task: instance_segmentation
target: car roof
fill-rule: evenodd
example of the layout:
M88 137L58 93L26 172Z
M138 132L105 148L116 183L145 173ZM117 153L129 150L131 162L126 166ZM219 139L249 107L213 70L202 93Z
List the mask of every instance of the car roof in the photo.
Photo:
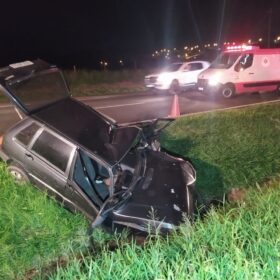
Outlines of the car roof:
M195 60L191 61L189 61L185 62L189 64L190 63L204 63L211 64L207 61L201 60Z

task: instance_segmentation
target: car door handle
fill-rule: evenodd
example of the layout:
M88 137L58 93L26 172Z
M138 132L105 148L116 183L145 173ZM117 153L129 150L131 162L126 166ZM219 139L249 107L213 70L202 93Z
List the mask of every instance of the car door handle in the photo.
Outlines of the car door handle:
M33 156L30 154L25 154L26 158L29 160L34 160Z
M254 73L253 72L249 72L249 75L253 75Z

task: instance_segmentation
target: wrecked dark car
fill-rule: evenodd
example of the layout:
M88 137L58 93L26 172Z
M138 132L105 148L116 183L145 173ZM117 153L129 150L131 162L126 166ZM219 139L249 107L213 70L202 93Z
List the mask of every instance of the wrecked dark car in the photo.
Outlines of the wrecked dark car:
M123 126L70 96L68 87L61 72L58 68L40 60L12 64L5 68L0 69L0 79L1 89L11 100L20 111L24 113L25 118L12 127L5 134L0 152L0 156L7 164L9 171L16 180L30 182L59 201L68 209L81 212L90 219L93 228L102 223L110 228L127 227L145 232L155 229L162 231L168 231L177 227L183 220L185 216L192 218L194 212L196 172L188 160L175 156L160 148L158 137L162 129L168 125L172 120L168 119L161 119Z

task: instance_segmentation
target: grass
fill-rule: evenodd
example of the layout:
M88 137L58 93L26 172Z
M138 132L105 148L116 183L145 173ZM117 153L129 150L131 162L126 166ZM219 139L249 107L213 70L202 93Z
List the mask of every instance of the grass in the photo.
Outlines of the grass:
M280 171L280 147L279 143L280 135L280 115L279 104L262 105L226 112L215 112L207 114L181 118L168 128L163 138L163 143L166 148L188 157L192 160L197 170L198 177L197 186L206 196L220 196L231 188L243 186L253 185L257 182L265 181L267 178L275 176Z
M125 94L141 92L146 91L144 83L144 77L146 73L141 70L133 70L111 71L95 71L79 70L77 71L64 71L65 76L70 86L73 96L99 96L104 95Z
M52 199L48 199L45 195L28 185L17 185L8 174L3 164L0 164L0 257L0 279L12 279L16 277L21 277L26 269L35 267L39 269L55 256L69 254L70 250L82 249L86 245L86 222L81 216L72 214L67 211L55 203Z
M70 260L69 264L52 275L51 279L263 279L277 279L280 265L279 204L280 189L279 182L275 182L271 188L258 189L260 185L278 176L280 169L280 113L278 104L271 104L242 109L181 118L171 125L163 136L163 143L165 147L178 153L190 157L197 169L197 185L205 197L221 196L232 187L249 188L252 192L244 203L232 207L226 206L217 211L212 210L204 220L196 222L194 226L184 225L179 233L164 239L159 238L142 248L135 244L127 244L121 236L118 240L120 247L114 251L107 250L106 246L96 255L77 260ZM41 279L42 266L47 266L54 260L58 260L59 256L73 255L70 251L76 252L85 248L87 244L85 220L78 215L72 215L30 186L17 186L6 173L4 165L0 165L0 278L7 279L23 276L29 269L38 269L37 278ZM98 243L104 244L104 234L94 231L94 238L98 235Z
M210 211L204 220L199 220L191 228L186 222L177 233L167 238L156 237L147 241L144 248L134 243L130 244L117 240L119 247L114 251L110 251L106 247L96 256L92 257L88 256L81 260L73 259L65 268L60 268L48 278L53 280L66 279L142 279L174 279L178 280L193 279L279 279L280 271L280 215L279 211L280 185L279 181L273 183L269 189L257 189L253 187L245 201L240 204L232 206L227 205L219 209Z
M105 70L107 71L83 70L79 70L75 71L71 70L65 70L64 74L70 85L85 84L89 85L92 84L110 84L129 81L136 83L144 83L144 77L147 73L142 70L125 70L113 71Z

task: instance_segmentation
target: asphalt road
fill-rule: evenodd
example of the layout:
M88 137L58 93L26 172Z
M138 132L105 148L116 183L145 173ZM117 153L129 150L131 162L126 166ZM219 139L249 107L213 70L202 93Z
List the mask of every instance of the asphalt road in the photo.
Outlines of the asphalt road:
M120 123L124 123L140 121L162 117L166 117L170 114L173 98L174 97L166 94L157 94L159 95L143 93L144 94L128 94L120 96L95 97L81 98L79 99L104 114L114 119ZM249 105L258 103L269 102L280 102L280 96L276 96L275 93L251 94L245 94L232 99L216 98L205 96L197 92L193 91L191 92L187 92L179 95L179 104L181 114L189 114L208 111L218 110L222 109ZM0 136L9 127L16 122L19 118L13 107L8 104L2 104L0 107Z

